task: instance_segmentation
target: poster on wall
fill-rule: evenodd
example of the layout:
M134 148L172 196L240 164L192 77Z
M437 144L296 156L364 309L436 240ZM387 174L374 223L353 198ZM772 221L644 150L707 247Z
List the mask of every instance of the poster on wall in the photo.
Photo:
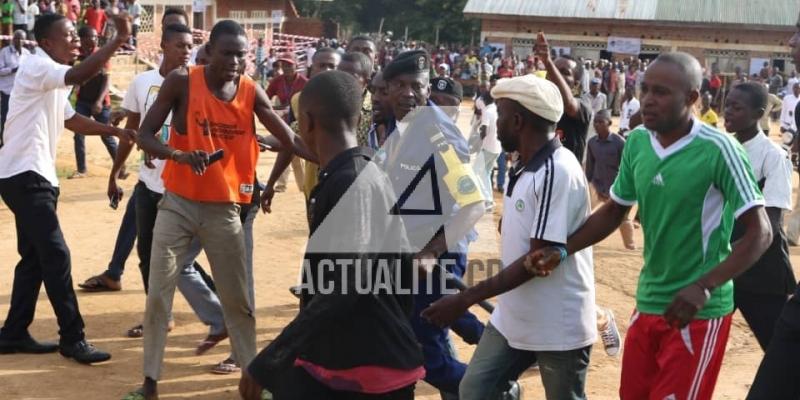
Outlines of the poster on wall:
M203 12L205 11L206 5L205 0L193 0L192 2L192 6L193 12Z
M554 52L556 56L571 55L571 47L551 46L552 51Z
M607 51L614 53L620 53L625 54L638 55L641 51L642 41L638 38L632 38L609 36L608 39Z
M751 58L750 60L749 73L750 77L754 74L759 74L765 62L769 63L770 59L766 58Z

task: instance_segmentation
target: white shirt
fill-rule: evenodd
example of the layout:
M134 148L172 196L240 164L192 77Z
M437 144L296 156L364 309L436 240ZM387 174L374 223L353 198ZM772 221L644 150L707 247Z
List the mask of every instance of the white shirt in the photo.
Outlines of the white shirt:
M594 286L592 251L591 247L569 256L547 278L535 278L508 292L500 295L495 309L491 316L491 322L504 337L512 348L530 351L564 351L578 349L592 344L596 339L595 291ZM522 171L507 182L516 179L511 194L504 196L501 241L501 257L505 267L530 252L531 238L558 243L566 243L568 236L582 226L590 214L591 210L587 183L580 164L572 153L564 147L558 147L536 172Z
M16 1L13 13L13 25L26 25L27 23L26 13L22 12L24 9L27 13L28 7L28 0L14 0Z
M21 48L21 54L18 54L13 45L9 45L0 49L0 92L6 94L10 94L13 87L16 74L13 70L18 67L21 60L30 55L30 53L28 49L24 47Z
M35 24L35 17L40 14L40 10L38 4L35 2L28 6L25 17L26 22L28 31L33 31Z
M797 129L796 123L794 115L795 109L799 99L792 93L786 95L783 99L780 122L780 127L796 131Z
M309 46L306 50L306 57L307 67L311 67L313 63L313 57L316 53L317 49L312 46Z
M585 99L590 103L593 113L597 113L597 112L606 108L607 100L607 96L603 93L598 91L597 95L593 96L590 92L585 95Z
M121 107L131 112L140 114L142 123L147 112L154 102L157 96L164 79L157 68L142 73L136 76L130 84L122 103ZM162 178L162 173L167 160L153 159L152 163L157 168L151 169L141 163L139 173L139 179L150 190L157 193L163 194L165 189ZM171 113L162 127L160 138L165 144L169 137L169 128L171 121Z
M486 126L486 135L483 140L482 145L483 143L482 149L495 154L501 154L501 145L497 137L497 125L498 115L496 103L493 103L485 106L482 112L480 126Z
M21 61L10 97L9 109L4 132L4 145L0 150L0 179L7 178L29 171L33 171L49 181L52 186L57 187L58 183L55 166L57 142L64 128L64 121L73 117L75 113L68 100L71 87L66 85L65 76L70 66L57 63L38 47L36 53Z
M620 129L630 130L632 127L629 126L631 117L638 111L640 107L640 103L638 99L633 98L629 101L626 100L623 104L619 124Z
M142 9L141 5L137 2L138 3L132 3L128 8L128 12L133 18L132 25L140 25L141 21L141 17Z
M766 207L773 207L791 211L792 185L791 181L792 173L792 165L789 157L785 150L768 138L764 133L760 131L755 137L742 144L748 155L753 171L756 182L761 186L763 181L762 191Z
M796 83L800 82L800 80L796 77L792 77L794 78L789 78L785 87L785 90L787 94L789 94L793 93L793 88Z

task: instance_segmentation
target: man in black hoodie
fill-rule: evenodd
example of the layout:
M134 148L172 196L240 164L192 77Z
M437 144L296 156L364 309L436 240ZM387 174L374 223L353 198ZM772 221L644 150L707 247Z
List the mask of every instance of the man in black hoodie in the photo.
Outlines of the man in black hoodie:
M361 87L352 75L339 71L330 71L317 75L309 81L300 97L301 129L310 139L309 148L316 150L320 163L319 182L310 195L308 211L311 232L304 259L301 310L295 319L252 362L244 373L240 385L240 394L247 400L260 398L262 388L269 390L275 400L298 399L413 399L415 383L425 375L421 351L408 319L411 311L410 280L411 266L402 219L388 212L396 202L390 182L371 160L370 150L356 146L356 133L362 102Z

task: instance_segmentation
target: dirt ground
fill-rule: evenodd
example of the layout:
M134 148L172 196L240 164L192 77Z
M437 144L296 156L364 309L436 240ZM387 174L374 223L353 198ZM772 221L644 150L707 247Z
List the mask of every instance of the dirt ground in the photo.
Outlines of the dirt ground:
M142 340L123 337L125 331L141 320L145 302L135 249L127 261L122 292L89 294L78 291L79 304L86 324L86 335L90 341L113 355L110 362L93 366L83 366L57 355L8 355L0 357L0 400L37 399L66 399L99 400L118 399L141 382ZM288 192L276 195L272 215L260 215L255 222L255 274L258 340L260 346L267 345L296 314L297 303L287 290L296 280L307 233L302 195L291 183ZM127 198L136 182L135 173L123 183L126 199L116 212L109 208L105 192L110 161L98 138L88 137L87 141L90 177L78 180L62 179L59 216L72 256L73 279L76 284L105 269L109 262ZM210 374L208 369L228 355L230 348L227 341L203 356L193 355L194 348L207 332L179 294L175 300L174 314L177 326L169 335L163 380L159 384L163 399L236 399L238 376L219 376ZM614 311L623 336L634 304L634 292L642 261L640 252L624 250L619 235L615 234L595 248L597 303ZM715 399L743 399L763 354L742 318L736 314L726 355L715 394ZM4 205L0 205L0 314L4 317L9 304L14 265L18 260L13 215ZM620 358L606 357L601 344L596 344L592 353L587 388L590 399L616 399L620 373ZM495 257L499 248L495 226L501 212L500 208L479 223L480 240L473 245L471 257ZM30 330L34 337L45 340L57 340L57 324L43 289L36 318ZM61 176L73 172L72 134L66 131L59 144L58 166ZM544 398L538 372L530 371L521 378L526 399ZM437 392L422 382L417 389L417 399L438 399ZM461 360L468 361L474 349L453 336ZM259 161L259 176L267 176L274 157L268 154ZM466 127L470 108L462 108L461 125ZM474 310L484 322L489 316L475 306ZM797 249L792 249L795 266L800 265ZM637 244L642 245L641 231L637 230ZM207 265L204 255L200 263Z

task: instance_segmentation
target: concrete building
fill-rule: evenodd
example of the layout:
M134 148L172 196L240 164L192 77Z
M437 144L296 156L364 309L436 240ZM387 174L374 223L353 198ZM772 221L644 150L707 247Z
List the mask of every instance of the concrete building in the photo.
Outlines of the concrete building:
M544 31L551 45L575 57L615 59L633 56L652 58L662 51L684 51L692 54L709 68L715 63L721 72L732 72L737 65L752 73L753 69L760 69L764 61L769 61L782 70L793 69L788 52L787 42L795 30L800 4L798 0L764 0L756 1L734 0L469 0L464 9L465 15L481 19L481 39L524 56L530 53L538 31Z

